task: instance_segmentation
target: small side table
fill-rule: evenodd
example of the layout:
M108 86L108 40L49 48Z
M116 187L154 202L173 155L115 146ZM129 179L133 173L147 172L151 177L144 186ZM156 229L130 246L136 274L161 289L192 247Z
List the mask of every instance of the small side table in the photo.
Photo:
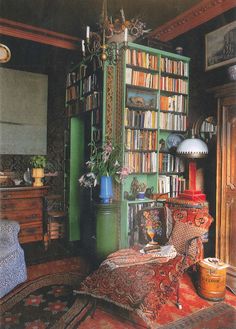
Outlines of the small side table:
M107 255L119 249L119 216L120 206L119 202L113 202L114 203L108 204L94 204L95 209L96 227L96 255L99 261L105 259Z
M198 290L198 294L205 299L213 301L219 301L223 300L225 296L226 286L226 271L227 265L215 258L206 258L199 262L199 271Z

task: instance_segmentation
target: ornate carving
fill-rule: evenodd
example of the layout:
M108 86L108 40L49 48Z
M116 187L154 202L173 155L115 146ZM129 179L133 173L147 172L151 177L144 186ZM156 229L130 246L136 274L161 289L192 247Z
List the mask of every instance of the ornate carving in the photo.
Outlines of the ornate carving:
M180 35L198 26L219 15L230 9L235 7L234 1L230 0L203 0L198 4L175 18L159 27L149 34L148 39L157 39L163 41L167 41L171 40Z
M105 130L106 135L112 138L113 136L113 102L114 92L113 88L114 78L114 68L112 65L108 65L110 66L107 66L107 70L106 89L106 104L105 123L106 123Z

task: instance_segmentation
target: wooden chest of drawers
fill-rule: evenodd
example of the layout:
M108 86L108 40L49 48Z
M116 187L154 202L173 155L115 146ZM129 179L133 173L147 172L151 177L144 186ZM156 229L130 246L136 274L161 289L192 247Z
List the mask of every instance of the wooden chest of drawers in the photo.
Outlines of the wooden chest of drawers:
M36 241L41 241L43 238L43 199L47 192L47 187L14 187L10 188L0 188L0 219L15 220L19 222L21 227L19 235L19 239L20 243L24 243Z

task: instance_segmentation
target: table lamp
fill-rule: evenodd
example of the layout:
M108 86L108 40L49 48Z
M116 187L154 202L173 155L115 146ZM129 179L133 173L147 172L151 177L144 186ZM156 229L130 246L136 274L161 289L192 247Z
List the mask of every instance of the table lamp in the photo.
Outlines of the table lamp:
M177 155L184 157L188 159L189 159L189 189L180 194L179 197L195 201L205 201L207 196L200 191L196 190L196 161L193 159L203 158L207 156L208 152L208 148L205 142L198 138L196 138L192 131L192 137L184 140L179 144L176 151Z

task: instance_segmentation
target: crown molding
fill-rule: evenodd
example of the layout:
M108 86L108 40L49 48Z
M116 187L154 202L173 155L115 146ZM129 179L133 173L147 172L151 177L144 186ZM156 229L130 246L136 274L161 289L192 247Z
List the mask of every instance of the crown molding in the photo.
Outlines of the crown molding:
M230 9L235 8L235 1L231 0L203 0L198 4L166 23L162 25L153 31L148 35L148 39L157 39L161 41L167 42L188 31L202 24L223 13Z
M14 37L32 41L53 46L71 50L75 50L79 49L79 43L81 39L64 34L37 27L6 19L0 18L0 34Z

